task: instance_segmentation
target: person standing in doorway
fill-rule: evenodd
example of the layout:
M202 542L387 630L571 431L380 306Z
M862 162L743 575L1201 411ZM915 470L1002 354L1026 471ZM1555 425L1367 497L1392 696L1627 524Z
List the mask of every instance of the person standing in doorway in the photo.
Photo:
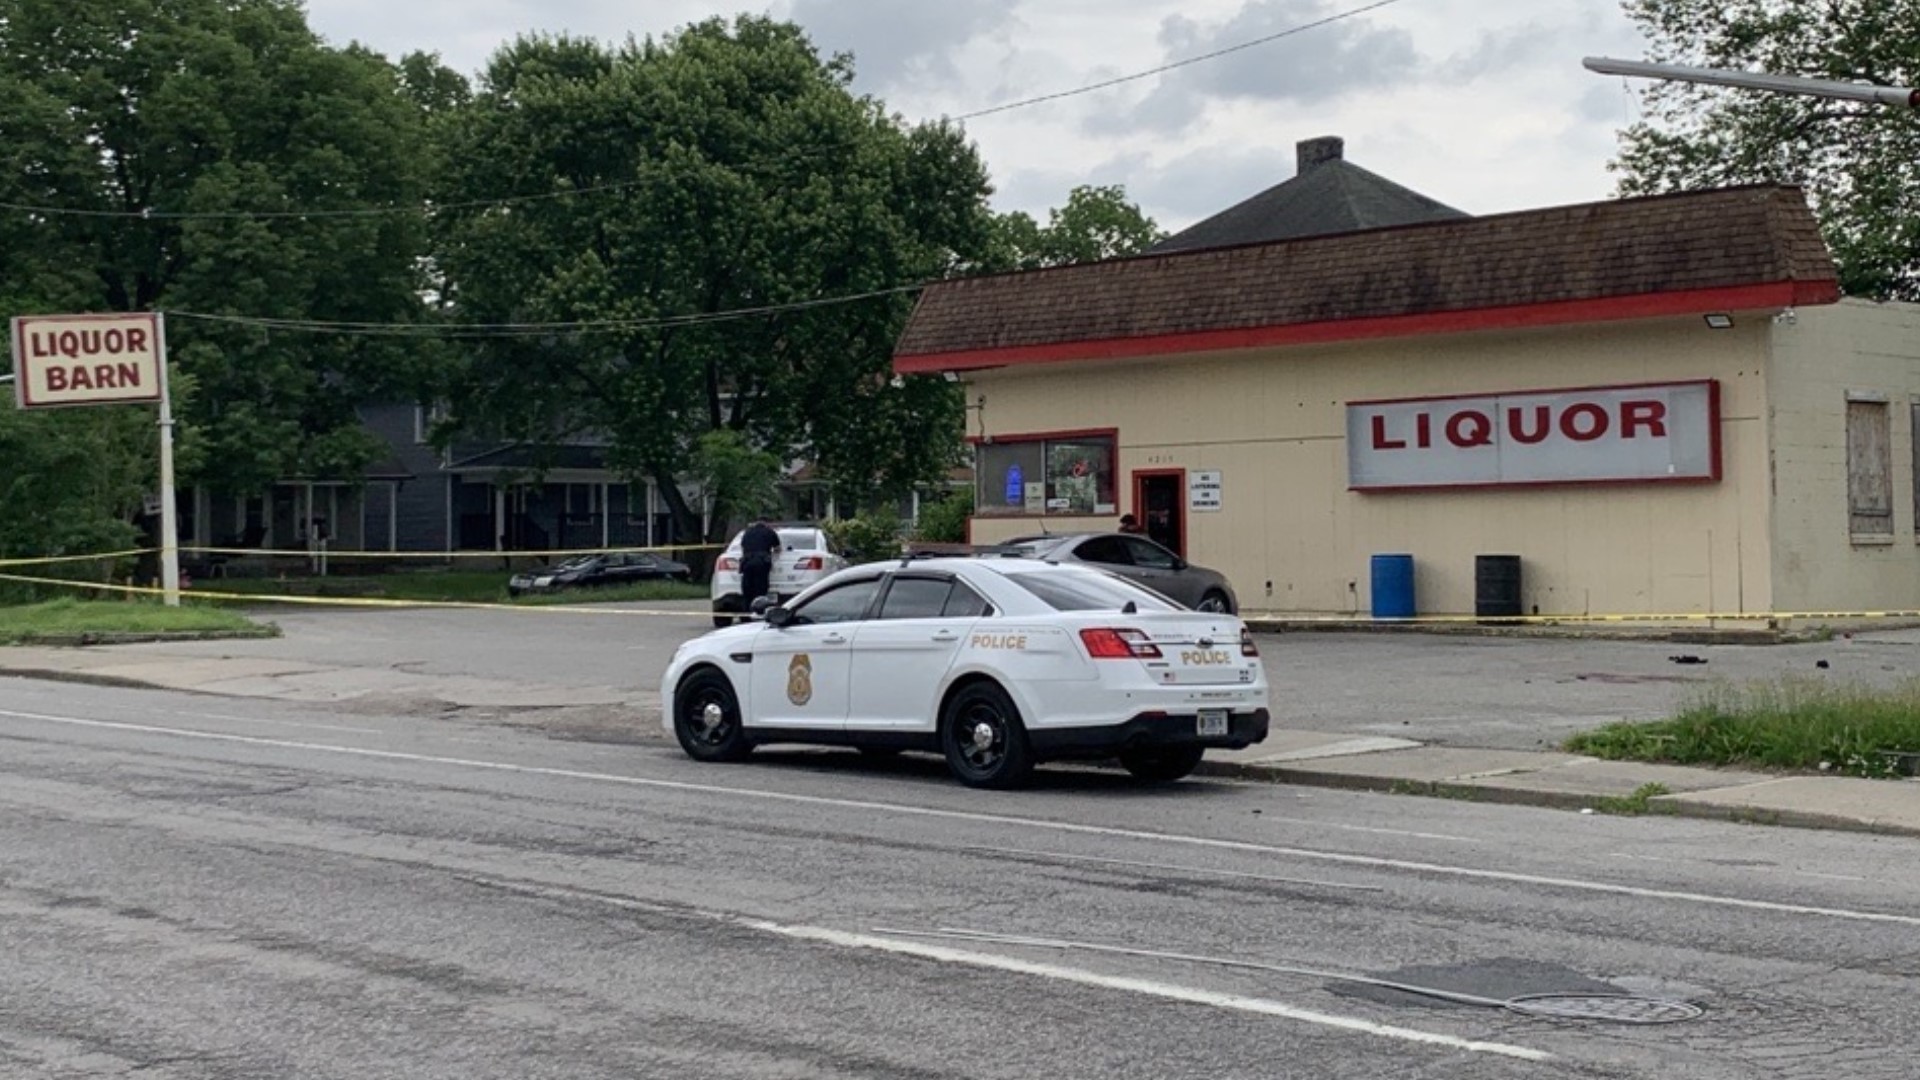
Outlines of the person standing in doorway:
M781 546L778 533L763 519L757 519L744 532L741 539L741 557L742 599L750 610L754 600L768 593L774 556Z

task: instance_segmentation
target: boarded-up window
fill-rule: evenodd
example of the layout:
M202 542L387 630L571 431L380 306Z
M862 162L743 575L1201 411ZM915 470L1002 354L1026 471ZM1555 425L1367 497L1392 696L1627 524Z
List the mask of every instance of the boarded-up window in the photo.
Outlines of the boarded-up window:
M1920 399L1916 399L1910 403L1910 417L1909 440L1912 454L1915 521L1920 524ZM1918 534L1915 539L1920 539Z
M1847 416L1847 447L1850 533L1864 536L1893 534L1891 466L1890 409L1885 401L1849 401Z

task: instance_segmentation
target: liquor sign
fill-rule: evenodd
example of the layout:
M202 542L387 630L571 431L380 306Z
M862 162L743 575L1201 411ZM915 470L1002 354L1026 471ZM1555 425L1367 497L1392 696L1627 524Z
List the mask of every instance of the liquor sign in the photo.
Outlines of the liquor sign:
M1346 407L1350 489L1374 490L1550 484L1717 481L1720 476L1718 383L1706 381L1352 403Z
M111 315L24 316L13 319L13 352L17 403L23 409L89 405L160 402L162 395L162 337L157 314L117 314Z
M167 606L179 604L178 542L173 467L172 414L167 390L164 321L160 313L17 316L11 320L16 401L21 409L117 404L158 403L159 501L162 595Z

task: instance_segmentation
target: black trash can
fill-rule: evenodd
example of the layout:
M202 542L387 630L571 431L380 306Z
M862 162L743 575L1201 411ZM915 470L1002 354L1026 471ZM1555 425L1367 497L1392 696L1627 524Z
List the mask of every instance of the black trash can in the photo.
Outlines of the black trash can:
M1516 555L1477 555L1475 562L1476 596L1475 615L1481 618L1509 618L1523 616L1521 558Z

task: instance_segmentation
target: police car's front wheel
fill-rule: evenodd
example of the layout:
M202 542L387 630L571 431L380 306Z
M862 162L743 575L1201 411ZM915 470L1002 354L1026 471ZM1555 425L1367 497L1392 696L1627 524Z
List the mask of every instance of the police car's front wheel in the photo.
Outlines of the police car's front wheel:
M941 745L951 771L966 786L1001 790L1019 786L1029 777L1034 765L1018 710L1004 690L994 683L980 682L961 688L948 702L941 719Z
M674 729L677 740L688 755L700 761L730 762L742 760L751 752L752 746L744 731L738 701L730 682L722 673L712 669L695 671L683 681L675 695L674 714Z

